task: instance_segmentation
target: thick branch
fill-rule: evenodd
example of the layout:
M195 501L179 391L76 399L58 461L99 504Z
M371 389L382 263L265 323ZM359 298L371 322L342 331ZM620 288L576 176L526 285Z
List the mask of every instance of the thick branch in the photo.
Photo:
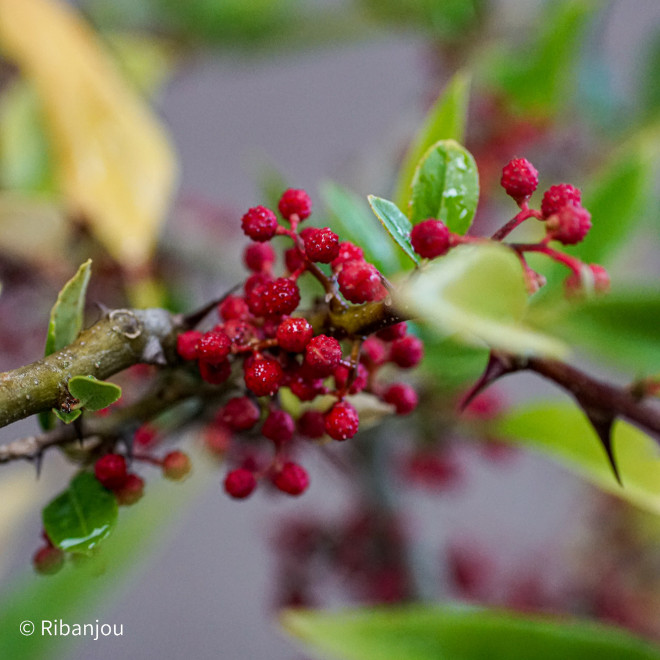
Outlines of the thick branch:
M60 407L68 397L67 383L71 377L78 375L91 375L99 379L104 379L137 363L164 364L175 360L176 335L181 323L181 318L161 309L136 310L132 309L118 309L110 312L102 319L80 334L72 344L61 350L31 364L0 374L0 427L37 413Z

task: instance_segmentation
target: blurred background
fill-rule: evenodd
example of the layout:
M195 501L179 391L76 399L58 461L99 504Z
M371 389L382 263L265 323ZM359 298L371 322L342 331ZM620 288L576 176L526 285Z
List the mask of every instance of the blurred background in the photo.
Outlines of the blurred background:
M88 299L112 306L145 303L189 311L242 280L240 216L248 207L271 201L287 186L307 189L315 202L317 225L333 218L332 190L390 196L399 160L431 104L456 73L473 77L465 142L479 165L482 195L473 233L487 232L515 213L498 187L501 168L514 155L531 159L547 185L564 181L587 187L597 169L633 144L644 144L644 163L657 162L660 58L660 4L652 0L530 2L475 0L224 1L220 0L82 0L71 5L92 28L130 94L149 102L168 136L165 156L145 146L145 165L157 161L155 180L172 204L147 210L142 234L131 234L141 210L122 227L108 225L84 186L62 173L56 145L67 141L67 121L49 123L58 89L74 94L64 110L86 140L94 140L93 126L74 114L92 83L76 95L54 69L26 66L32 46L19 45L0 29L5 58L0 65L0 369L12 369L42 355L48 314L62 284L88 255L95 259ZM482 352L453 354L453 361L431 347L418 381L426 394L415 420L374 426L355 447L305 452L313 486L300 500L262 492L245 502L230 501L222 491L223 469L198 428L164 443L183 443L194 457L195 474L182 485L148 480L145 501L121 513L130 547L78 600L86 619L124 624L125 637L43 648L52 657L104 659L123 655L208 658L301 658L276 625L277 608L288 605L330 605L462 598L521 609L576 613L615 622L660 638L660 526L653 516L597 490L553 460L490 437L488 421L521 398L555 396L551 388L528 376L516 376L476 400L462 426L453 418L454 401L485 365ZM31 574L30 559L39 542L41 507L60 491L73 471L64 458L50 451L37 481L32 464L2 465L0 483L0 613L10 601L30 618L30 598L38 598L45 578ZM658 272L657 180L650 174L625 212L636 216L640 228L610 260L611 278L636 282ZM37 431L36 421L28 420L0 430L3 443ZM602 374L635 376L632 364L594 364ZM142 122L142 113L117 97L116 114ZM105 70L92 67L91 76L102 86ZM55 613L64 594L50 593ZM144 376L136 373L125 376L125 387ZM147 127L135 139L149 139ZM134 241L119 241L125 230Z

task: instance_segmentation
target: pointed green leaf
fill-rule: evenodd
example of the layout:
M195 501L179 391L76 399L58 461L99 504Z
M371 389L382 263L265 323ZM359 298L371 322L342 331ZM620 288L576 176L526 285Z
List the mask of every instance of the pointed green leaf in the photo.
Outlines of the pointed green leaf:
M463 72L459 72L454 75L437 99L427 115L421 127L418 131L407 152L400 168L395 189L395 199L398 206L403 209L407 209L410 199L412 182L417 165L424 154L433 144L440 140L452 139L459 143L463 142L467 115L470 81L470 76Z
M68 389L72 396L79 400L81 408L91 411L102 410L118 400L121 396L122 391L120 387L110 382L98 380L92 376L75 376L68 381Z
M453 233L465 234L468 230L476 211L479 197L479 182L476 164L471 154L454 140L441 140L428 149L419 163L413 178L409 214L413 225L428 218L436 218L442 220Z
M427 267L400 286L399 303L424 320L441 335L450 336L469 344L503 350L515 354L544 354L558 356L566 354L566 347L558 341L527 327L523 322L527 306L527 293L520 263L513 251L499 244L483 243L455 248L447 255L430 263Z
M43 511L43 522L45 531L55 546L67 551L88 553L110 534L117 520L118 510L117 500L113 493L104 488L94 476L86 471L75 476L71 482L68 489L59 495L48 504Z
M51 312L45 351L45 355L49 355L54 352L63 348L75 340L82 327L86 291L91 273L91 259L87 259L79 268L77 272L63 287Z
M392 238L409 258L418 266L421 261L413 249L410 240L410 233L412 226L409 220L393 202L371 195L367 198L373 211Z
M384 273L391 274L400 270L402 264L398 257L398 253L374 218L366 201L352 191L331 181L325 181L320 188L321 196L329 212L333 227L339 235L341 241L351 241L358 245L364 250L365 258L375 265Z
M621 421L615 422L612 435L613 452L621 477L623 488L617 483L602 444L583 412L573 404L543 404L523 405L510 411L498 419L493 430L503 441L521 444L548 454L605 490L655 513L660 513L660 452L657 442L628 423Z
M305 642L322 657L346 660L508 660L651 660L660 660L660 650L656 645L616 628L583 620L560 619L556 617L531 616L471 607L436 607L418 605L328 612L296 610L287 610L281 620L286 631Z
M75 409L69 412L68 413L57 409L53 409L52 411L59 420L66 424L69 424L76 420L83 412L79 409Z

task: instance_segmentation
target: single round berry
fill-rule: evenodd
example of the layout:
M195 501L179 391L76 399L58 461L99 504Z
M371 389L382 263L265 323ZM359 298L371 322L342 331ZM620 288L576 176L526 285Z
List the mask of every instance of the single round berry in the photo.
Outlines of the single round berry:
M564 284L566 292L569 296L578 296L584 293L589 284L593 291L597 293L608 292L610 285L610 278L605 268L597 264L590 264L588 267L589 273L581 274L574 272L565 280ZM586 282L588 277L591 282Z
M376 336L383 341L390 342L400 338L404 337L407 331L407 322L401 322L388 327L381 330L376 333Z
M339 253L339 237L327 227L320 229L312 228L312 231L307 234L304 239L304 243L306 255L311 261L328 264L338 257Z
M195 360L198 356L197 347L202 336L202 332L191 330L182 333L177 336L177 352L182 359L187 360Z
M319 439L325 435L325 429L324 416L320 411L310 410L302 414L297 421L297 430L304 437L312 439Z
M305 469L298 464L291 462L287 462L282 467L273 477L273 482L277 489L292 496L297 496L303 493L309 487L309 477Z
M396 410L396 415L406 415L410 413L417 407L418 401L418 397L416 391L409 385L402 383L396 383L389 386L384 392L382 397L385 402L394 406Z
M247 346L249 343L258 338L258 332L255 326L245 321L237 319L230 319L217 329L221 329L230 339L232 346L239 347Z
M291 440L295 431L295 424L293 418L286 412L282 410L276 409L269 414L264 423L262 429L262 435L271 440L278 445L285 443Z
M344 264L338 274L338 282L341 293L348 301L359 304L372 301L381 300L386 297L387 293L382 283L380 274L374 265L362 261L351 261Z
M265 284L271 282L273 278L269 274L262 272L252 274L249 278L247 278L244 284L244 290L246 297L253 291Z
M300 220L306 219L311 213L312 207L312 203L310 198L304 190L294 189L288 189L282 195L278 204L278 208L282 216L286 219L290 219L293 214L297 215Z
M359 426L359 416L357 410L349 403L345 401L340 401L333 406L324 416L324 421L326 433L335 440L341 441L352 438L357 433Z
M289 317L283 320L277 328L276 337L279 345L283 350L293 352L303 352L313 336L313 329L310 323L306 319Z
M269 243L254 243L246 247L243 257L244 264L248 270L255 272L269 271L276 259L275 252Z
M212 453L220 457L224 456L231 446L232 436L231 430L222 423L214 423L206 426L203 432L203 438L205 447Z
M118 504L122 506L129 506L134 504L142 498L144 491L145 481L139 476L130 472L127 477L122 487L114 491Z
M289 278L279 278L264 285L263 290L259 289L263 302L263 307L267 315L287 315L292 313L298 306L300 302L300 292L296 282Z
M277 360L267 357L260 356L250 360L246 360L244 367L244 379L247 388L257 396L270 396L276 393L282 383L284 377L284 373L280 364Z
M373 336L369 336L362 344L361 349L361 360L365 361L367 364L376 367L384 364L387 358L387 351L383 342L379 339Z
M244 431L254 427L259 420L260 416L260 412L259 408L253 400L246 396L230 398L220 410L217 417L218 421L235 431Z
M244 320L249 317L250 311L247 303L244 298L238 296L228 295L218 306L218 314L224 321L233 320Z
M366 368L363 364L359 363L355 370L355 374L353 374L353 369L341 364L336 368L333 374L337 390L343 390L348 387L348 394L356 394L360 392L367 386L368 378L368 372ZM350 380L350 387L348 385Z
M563 207L567 205L580 205L581 201L581 191L570 184L564 184L552 185L543 195L541 206L541 211L544 218L547 218L556 213Z
M122 455L111 453L103 456L96 461L94 469L97 480L106 488L112 490L120 488L125 482L127 475L126 461Z
M424 353L424 349L422 341L415 336L409 335L395 341L391 344L389 360L401 368L411 368L415 366L422 360Z
M502 170L501 184L507 194L513 198L516 202L520 202L530 197L536 189L538 185L538 172L528 160L523 158L512 159Z
M361 247L358 246L351 242L341 242L339 245L339 249L337 257L331 262L331 266L334 271L336 271L346 263L353 261L364 261L364 253Z
M154 444L158 441L158 432L156 428L148 423L144 423L138 427L133 436L134 445L135 444L141 447L148 447Z
M325 392L323 384L323 378L312 376L301 370L289 379L288 386L292 393L301 401L306 402L311 401L321 394Z
M563 207L548 220L546 224L546 228L549 236L554 240L556 240L565 245L571 245L579 243L585 238L591 227L591 215L587 210L580 206L575 206L570 204Z
M248 210L248 211L242 218L242 228L244 232L248 237L257 242L264 242L270 240L275 236L278 226L278 222L274 213L270 210L262 206L258 206Z
M206 382L213 385L220 385L227 381L231 375L231 365L228 359L217 364L213 364L205 361L199 361L198 366L201 378Z
M252 471L243 468L239 468L229 472L224 481L224 489L230 496L236 499L242 499L246 498L255 490L257 483L256 479Z
M312 338L306 346L304 363L311 372L319 376L327 376L331 375L340 363L342 356L342 351L340 343L337 339L322 334Z
M44 575L51 575L60 571L64 564L65 557L63 551L50 545L40 548L35 554L32 559L34 568L37 573Z
M162 468L164 477L171 480L179 481L184 479L191 472L191 461L186 453L176 450L168 453L163 459Z
M293 273L301 269L305 266L305 256L296 246L285 250L284 256L286 268L289 273Z
M415 252L424 258L431 259L441 256L447 253L450 247L450 233L448 227L440 220L432 219L428 219L415 225L412 230L410 235L411 243Z
M205 362L215 365L224 361L229 355L231 348L231 341L227 334L222 331L209 331L203 335L199 341L197 351L199 360Z

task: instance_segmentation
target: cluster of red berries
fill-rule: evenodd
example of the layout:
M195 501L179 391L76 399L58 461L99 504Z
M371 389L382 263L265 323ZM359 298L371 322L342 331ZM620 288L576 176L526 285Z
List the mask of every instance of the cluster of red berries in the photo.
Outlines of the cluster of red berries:
M347 337L328 324L317 330L304 315L293 316L302 301L297 280L306 273L317 279L326 293L320 304L324 310L347 310L349 306L380 301L389 296L386 285L376 266L366 261L362 249L351 242L342 242L330 228L299 228L300 223L311 215L312 203L305 190L288 189L277 204L282 222L273 211L260 205L249 210L242 218L242 230L253 242L245 249L243 261L250 273L240 294L226 296L218 306L219 324L205 332L191 330L178 335L177 351L184 360L196 361L203 381L219 385L229 380L233 365L241 364L245 392L228 400L219 411L212 430L206 432L207 441L215 450L224 453L235 446L231 438L258 433L274 445L274 456L264 464L252 455L241 459L238 466L227 474L224 484L227 494L240 499L249 496L264 477L281 492L297 496L306 490L310 479L302 466L291 460L296 438L317 439L327 436L340 442L352 438L359 429L359 413L348 397L363 391L377 396L402 415L412 412L418 403L414 388L402 382L384 386L375 381L376 372L388 362L405 369L413 367L423 358L423 342L409 333L404 322L385 328L369 338ZM293 245L284 252L285 273L278 277L273 272L277 257L269 241L278 235L288 237ZM286 388L301 402L304 411L295 419L281 402L280 389Z

